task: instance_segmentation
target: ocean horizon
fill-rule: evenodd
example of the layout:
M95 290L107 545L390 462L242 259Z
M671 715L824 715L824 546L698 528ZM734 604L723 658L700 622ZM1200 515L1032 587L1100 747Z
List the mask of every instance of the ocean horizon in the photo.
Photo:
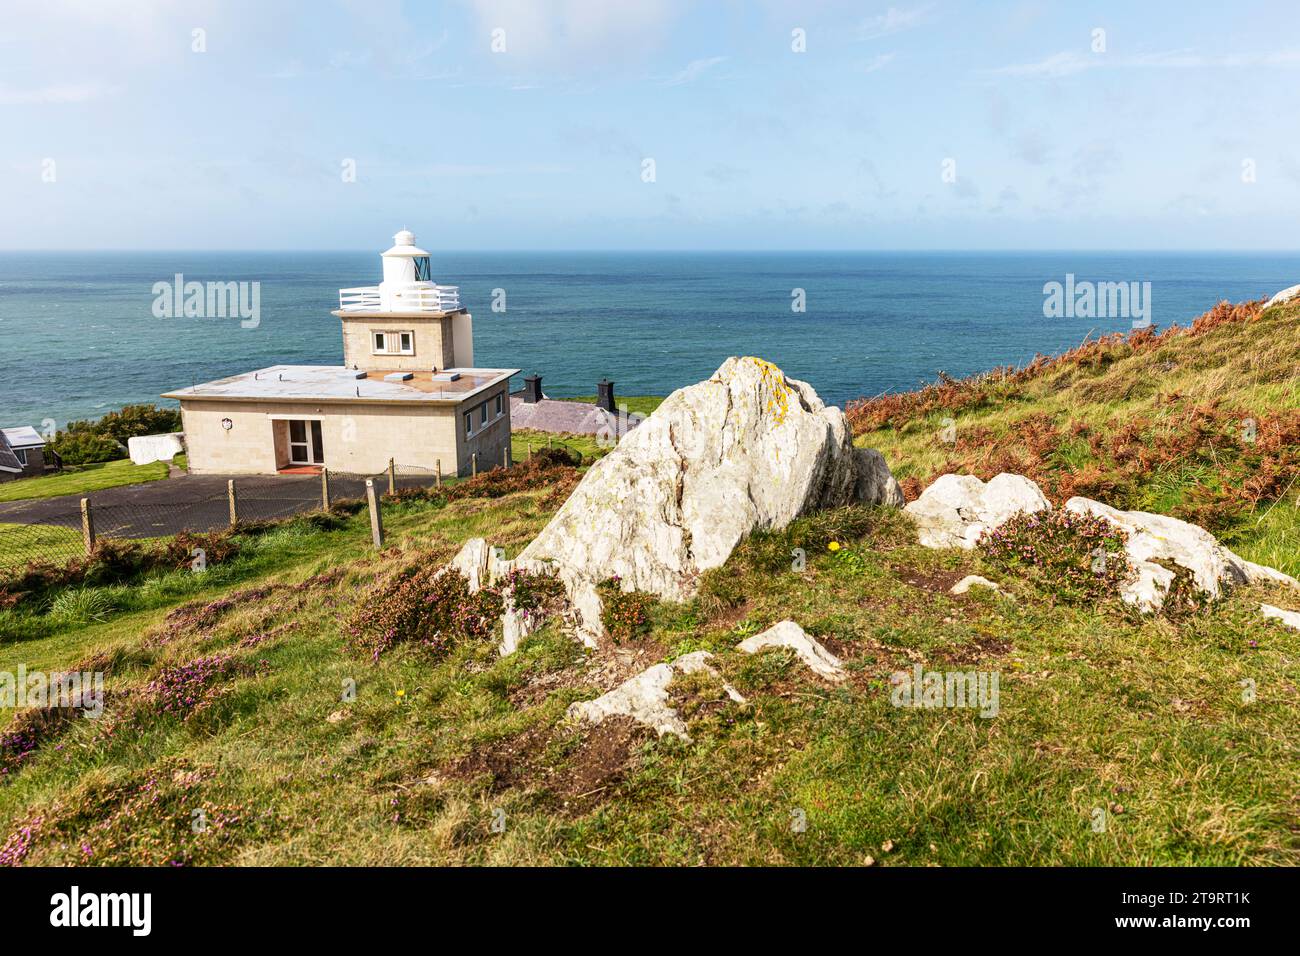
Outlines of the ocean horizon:
M1046 317L1044 286L1051 282L1121 282L1149 293L1150 319L1158 328L1187 323L1219 301L1259 298L1300 281L1300 253L1184 252L878 252L465 251L433 254L434 280L459 287L461 302L474 314L475 364L543 375L543 389L554 398L594 394L597 380L609 377L620 395L661 395L705 378L730 355L757 354L813 385L830 404L918 386L943 374L963 376L1065 350L1089 337L1132 328L1131 316ZM0 252L0 414L4 427L96 417L128 403L157 402L161 392L275 364L338 364L342 359L337 290L379 282L379 250L344 252ZM157 318L154 283L171 282L178 273L188 282L259 282L259 315L255 328L242 328L239 318Z

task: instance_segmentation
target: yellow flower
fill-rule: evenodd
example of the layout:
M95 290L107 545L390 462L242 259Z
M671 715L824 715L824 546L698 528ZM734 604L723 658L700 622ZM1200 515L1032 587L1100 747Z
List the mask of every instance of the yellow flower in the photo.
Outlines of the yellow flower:
M840 550L841 546L837 541L833 541L828 544L828 549L833 552Z
M405 695L405 691L400 689L396 691L396 694L399 699Z

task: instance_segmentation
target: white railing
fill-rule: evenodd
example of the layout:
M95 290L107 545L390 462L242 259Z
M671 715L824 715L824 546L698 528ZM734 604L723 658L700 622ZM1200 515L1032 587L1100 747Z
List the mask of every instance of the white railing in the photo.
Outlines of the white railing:
M339 290L339 309L345 312L450 312L460 309L458 286L408 286L389 290L389 302L385 305L379 287L358 287Z

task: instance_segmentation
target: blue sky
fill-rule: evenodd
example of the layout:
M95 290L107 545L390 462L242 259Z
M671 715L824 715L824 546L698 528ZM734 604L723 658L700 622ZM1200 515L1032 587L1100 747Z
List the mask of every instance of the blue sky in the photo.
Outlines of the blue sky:
M245 2L5 0L0 35L0 249L370 248L404 223L435 249L1295 249L1300 175L1300 4L1289 2L1190 3L700 2L669 0L524 0ZM355 182L343 181L347 160L355 161Z

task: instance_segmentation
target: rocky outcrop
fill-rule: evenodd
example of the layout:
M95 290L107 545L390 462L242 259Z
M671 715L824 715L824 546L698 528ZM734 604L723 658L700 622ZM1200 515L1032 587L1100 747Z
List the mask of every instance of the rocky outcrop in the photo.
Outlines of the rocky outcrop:
M787 648L793 651L799 659L815 673L829 681L840 682L847 677L840 660L824 648L818 641L806 634L794 620L785 620L758 634L747 638L738 645L738 649L745 653L754 654L770 648Z
M984 531L995 529L1017 513L1050 510L1050 503L1036 484L1025 477L1003 473L986 483L971 475L948 474L940 477L927 488L917 500L906 505L905 510L916 522L920 544L932 548L958 547L973 550Z
M1120 588L1122 599L1144 611L1154 611L1162 607L1176 574L1163 561L1188 570L1196 587L1210 599L1219 599L1231 585L1274 583L1300 588L1300 582L1276 570L1244 560L1220 544L1212 534L1198 526L1167 516L1143 512L1119 510L1087 498L1075 497L1066 502L1065 509L1098 516L1125 533L1127 557L1136 574Z
M721 679L716 670L709 662L714 656L706 651L697 651L668 662L654 665L605 694L591 701L576 702L568 707L567 715L572 719L595 724L611 716L627 716L653 729L660 735L672 733L689 740L686 724L672 705L668 689L676 675L703 671ZM725 692L736 703L745 703L744 698L729 685L724 683Z
M554 562L568 587L587 639L601 632L595 584L617 574L625 590L642 590L668 600L686 600L694 594L700 574L723 564L736 546L750 531L782 527L810 511L858 502L902 505L902 492L879 453L854 447L842 411L824 405L809 384L786 378L779 368L758 358L730 358L709 380L677 391L605 457L596 462L552 520L520 556L524 559Z
M1265 307L1269 307L1285 303L1300 296L1300 285L1295 285L1279 292L1271 298Z

